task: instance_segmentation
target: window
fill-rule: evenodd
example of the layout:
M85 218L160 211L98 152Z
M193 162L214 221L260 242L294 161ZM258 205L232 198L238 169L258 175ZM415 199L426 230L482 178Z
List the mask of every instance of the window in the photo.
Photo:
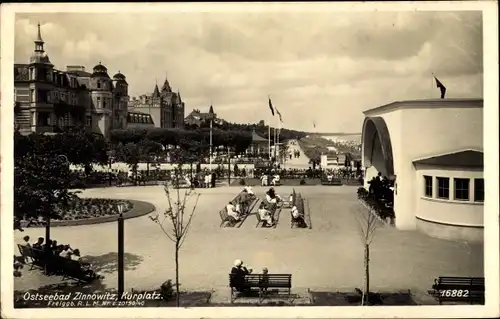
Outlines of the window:
M426 197L433 197L433 177L431 176L424 176L424 193Z
M470 181L469 179L459 178L454 178L454 199L457 200L463 200L468 201L469 199L469 191Z
M101 98L99 97L97 97L97 108L101 108Z
M483 202L484 200L484 179L480 178L482 179L474 179L474 201L479 202Z
M449 178L443 177L437 177L438 187L438 192L437 197L443 199L449 199Z
M38 123L36 123L40 126L49 126L50 124L50 114L46 112L39 112L37 115Z
M103 100L103 108L106 108L107 102L106 104L107 100L105 97Z
M32 102L36 102L36 98L35 91L34 89L30 89L30 101Z
M97 81L97 88L99 88L100 90L101 86L101 82L99 81Z
M92 116L87 116L86 119L86 124L87 126L91 126L92 124Z

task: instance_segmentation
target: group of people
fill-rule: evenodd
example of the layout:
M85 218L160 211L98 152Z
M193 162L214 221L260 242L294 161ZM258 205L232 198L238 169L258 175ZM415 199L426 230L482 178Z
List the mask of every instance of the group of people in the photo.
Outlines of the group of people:
M31 244L29 235L23 237L24 246L30 247L50 254L50 256L57 256L79 262L83 269L85 274L92 278L98 278L102 276L96 274L91 268L90 270L91 264L81 261L81 255L79 249L74 249L69 246L71 245L64 245L58 244L56 240L51 240L49 239L46 243L43 237L39 237L35 243ZM57 264L52 262L47 259L45 262L46 269L48 273L57 274L58 272Z
M384 202L386 206L392 206L394 199L394 185L395 181L388 178L384 176L379 172L376 177L374 177L368 182L370 186L369 187L369 191L370 195L374 196L376 199Z
M45 241L43 237L39 237L35 243L30 244L30 236L24 236L23 240L25 246L31 247L43 251L48 251L53 255L71 259L72 260L80 261L81 257L79 249L73 249L68 245L64 245L58 244L57 240L48 240L45 244L44 241Z
M235 288L239 292L248 292L250 289L246 283L245 276L253 273L253 268L245 266L242 260L236 259L234 265L231 270L231 274L232 280L231 286ZM262 274L259 279L261 283L265 283L269 281L268 274L268 269L264 267L262 270ZM263 289L266 290L266 288Z
M272 169L269 173L266 173L262 174L261 178L261 186L268 186L270 185L275 186L280 183L280 176L278 172L276 170Z
M292 150L289 154L289 157L291 160L293 155L293 158L300 158L300 151L298 150L294 150L292 153Z
M264 223L263 227L274 227L276 222L274 218L274 213L277 208L278 203L283 201L281 197L276 193L272 186L266 193L265 198L261 203L258 210L259 217Z

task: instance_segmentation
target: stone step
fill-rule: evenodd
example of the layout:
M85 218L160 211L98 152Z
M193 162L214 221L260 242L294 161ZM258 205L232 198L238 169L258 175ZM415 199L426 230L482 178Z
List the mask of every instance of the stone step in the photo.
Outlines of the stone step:
M309 289L305 288L292 288L290 295L289 297L288 292L285 290L278 291L274 289L269 289L268 294L260 303L262 305L284 305L288 306L299 305L308 305L312 304L312 299L310 296ZM223 288L213 289L210 301L211 304L226 304L231 305L231 292L229 287ZM259 297L256 293L255 296L247 297L238 297L233 301L233 305L249 305L259 304Z

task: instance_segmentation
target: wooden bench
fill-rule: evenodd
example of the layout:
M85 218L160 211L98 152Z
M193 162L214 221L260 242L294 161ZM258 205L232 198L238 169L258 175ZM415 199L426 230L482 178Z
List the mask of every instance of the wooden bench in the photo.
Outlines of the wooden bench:
M251 201L247 204L241 206L243 218L238 221L234 220L231 216L229 216L227 211L227 207L224 207L219 213L221 220L220 227L235 227L239 228L251 211L255 205L259 200L258 198L254 196ZM235 197L232 201L234 203L238 202L242 196L242 192Z
M280 213L282 209L283 203L279 203L275 206L274 210L270 210L270 212L274 221L274 226L272 227L264 227L267 228L276 228L279 220ZM260 215L258 211L256 214L257 221L256 228L260 227L263 228L264 224L265 221L260 218Z
M55 265L60 269L63 276L63 280L66 279L74 279L81 283L88 283L96 279L96 275L90 268L90 264L65 258L59 256L55 256Z
M43 264L40 259L41 259L42 255L43 254L39 253L35 255L32 248L28 246L19 244L17 244L20 253L23 260L28 263L27 264L31 266L30 270L31 270L36 267L44 269L43 268Z
M302 217L304 221L307 226L307 228L311 228L311 225L310 216L306 215L305 206L305 200L301 195L299 192L298 194L294 192L294 206L296 206L299 213ZM293 217L291 210L290 212L291 224L291 228L295 228L297 227L297 223Z
M443 276L435 279L433 287L435 296L438 300L440 305L443 302L464 302L472 304L484 304L485 300L484 294L485 292L485 284L484 277L459 277Z
M242 209L244 210L243 215L245 217L241 218L239 221L238 220L234 226L235 228L239 228L250 214L251 214L253 209L257 206L260 201L261 200L257 197L255 197L251 200L253 201L247 205L247 206Z
M321 180L321 184L324 185L340 186L343 185L342 181L341 179L336 177L332 177L330 181L327 176L323 176L323 177Z
M247 289L251 292L253 290L258 292L259 300L259 304L267 296L269 288L274 288L280 290L286 290L288 298L290 298L292 282L292 274L269 274L265 275L261 274L249 274L244 277L243 287ZM245 292L240 292L236 289L238 286L238 281L233 274L229 274L229 284L231 292L231 304L240 295L245 296Z
M42 250L18 244L19 250L23 258L27 257L31 259L31 271L35 266L63 276L63 279L70 278L78 280L80 282L90 282L96 278L95 273L89 269L90 264L54 255L46 256L46 252Z

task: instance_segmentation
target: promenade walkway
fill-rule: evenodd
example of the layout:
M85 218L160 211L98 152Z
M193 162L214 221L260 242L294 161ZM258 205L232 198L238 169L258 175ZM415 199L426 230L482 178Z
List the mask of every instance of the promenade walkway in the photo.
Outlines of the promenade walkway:
M355 187L339 187L303 186L295 188L309 200L313 229L291 229L289 211L283 210L277 229L265 229L255 228L255 216L250 216L244 223L252 223L252 228L245 224L239 229L219 228L220 220L218 211L241 190L235 187L226 187L199 190L201 197L191 230L180 253L180 279L183 289L224 289L227 285L227 274L235 258L241 259L258 271L263 267L267 267L271 273L293 273L293 287L321 290L350 290L363 284L363 247L359 237L354 213L362 208L356 201ZM429 289L434 278L441 275L483 276L483 246L434 239L413 231L401 231L386 226L377 231L371 254L371 284L374 290L395 290L408 289L423 291ZM126 289L156 289L165 280L174 278L174 246L147 216L125 220ZM105 276L102 284L107 288L115 288L117 284L117 226L115 222L97 225L52 228L52 237L62 243L69 243L98 264ZM166 209L167 203L162 186L96 189L83 191L83 197L93 197L143 200L153 203L160 212ZM25 267L22 278L15 278L15 289L31 289L53 283L54 278L41 275L39 271L28 271ZM44 234L44 229L31 228L15 234L15 243L21 242L23 236L28 235L33 239ZM277 192L285 197L291 192L291 187L278 187ZM265 188L255 187L257 196L263 196Z

